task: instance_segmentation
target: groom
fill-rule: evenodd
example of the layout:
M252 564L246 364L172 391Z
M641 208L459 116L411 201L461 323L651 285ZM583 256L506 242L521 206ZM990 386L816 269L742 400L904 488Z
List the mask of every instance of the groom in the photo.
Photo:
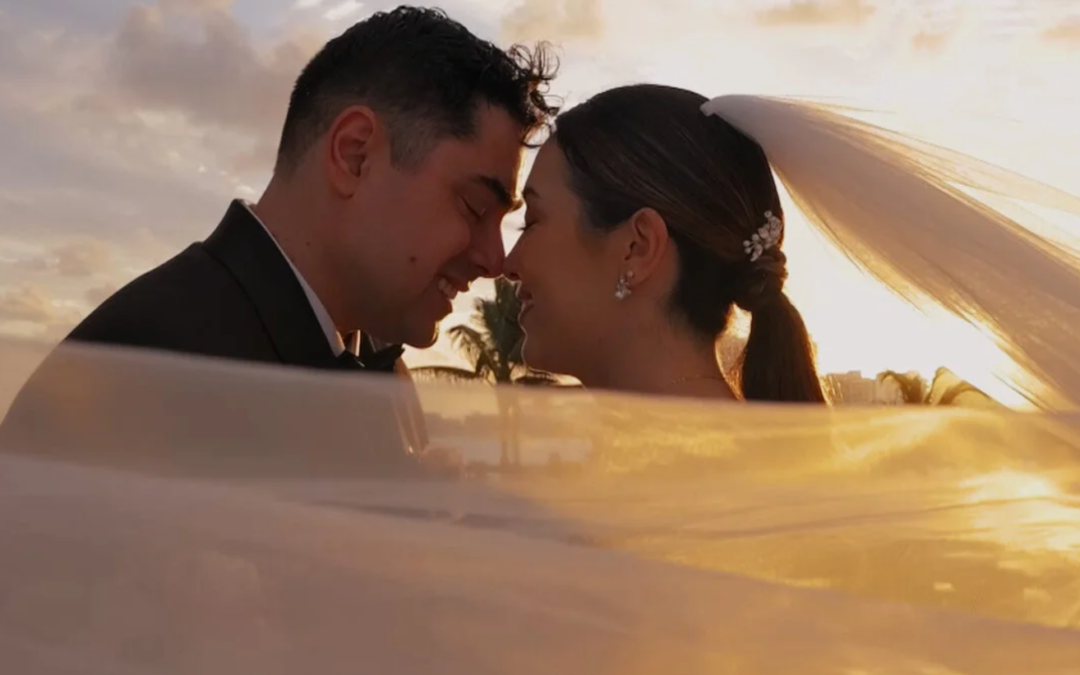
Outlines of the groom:
M500 224L515 203L525 140L554 114L541 93L552 77L544 52L502 51L437 10L401 7L366 18L326 45L300 73L291 96L270 183L257 203L233 202L212 234L120 289L73 330L66 341L146 348L229 359L329 370L403 371L402 344L426 349L436 341L439 321L449 314L453 298L477 278L499 276L504 256Z

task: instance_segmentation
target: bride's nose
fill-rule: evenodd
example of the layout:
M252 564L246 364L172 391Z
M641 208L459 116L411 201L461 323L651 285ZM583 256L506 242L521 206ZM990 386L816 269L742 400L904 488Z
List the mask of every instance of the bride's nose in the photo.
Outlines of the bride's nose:
M514 247L506 256L502 268L502 275L509 280L513 282L520 282L519 256L517 254L517 247Z

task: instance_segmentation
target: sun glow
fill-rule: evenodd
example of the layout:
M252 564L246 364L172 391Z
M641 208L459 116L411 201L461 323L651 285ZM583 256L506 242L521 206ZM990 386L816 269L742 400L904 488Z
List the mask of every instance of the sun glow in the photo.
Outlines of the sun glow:
M1050 40L1046 31L1068 18L1063 11L1008 2L923 1L905 8L881 3L865 18L823 23L770 25L743 3L704 4L681 0L671 8L692 9L701 16L700 31L680 26L678 45L672 45L670 25L656 6L647 3L617 12L603 7L603 34L593 42L572 41L567 44L563 83L571 105L598 91L630 81L661 81L711 94L738 93L796 96L860 108L869 121L963 152L1080 196L1080 173L1075 172L1075 158L1080 152L1080 137L1071 121L1080 116L1080 91L1060 85L1080 62L1080 49L1062 40ZM1017 377L1017 368L996 344L992 335L933 306L914 307L877 284L826 243L788 207L789 295L803 312L817 346L822 372L861 371L870 377L883 370L916 371L929 378L943 365L1007 405L1026 407L1026 399L1001 380ZM1049 236L1080 251L1080 219L1039 209L1035 214L1055 230ZM514 235L507 233L507 247L513 246Z

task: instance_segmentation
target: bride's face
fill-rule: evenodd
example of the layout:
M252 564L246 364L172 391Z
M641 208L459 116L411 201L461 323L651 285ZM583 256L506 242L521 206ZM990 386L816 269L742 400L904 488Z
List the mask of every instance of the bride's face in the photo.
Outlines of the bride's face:
M580 202L570 189L567 168L561 151L552 139L540 149L523 190L526 205L525 224L519 240L507 257L504 269L506 276L520 283L519 294L522 300L521 325L526 335L523 358L533 368L581 377L597 366L617 333L614 295L619 274L618 255L607 236L591 231L585 224Z

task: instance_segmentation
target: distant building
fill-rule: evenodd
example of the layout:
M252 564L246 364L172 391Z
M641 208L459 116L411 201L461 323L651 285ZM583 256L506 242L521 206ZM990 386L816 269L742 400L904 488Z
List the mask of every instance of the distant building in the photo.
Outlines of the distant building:
M826 375L824 379L831 401L835 404L869 404L874 402L875 381L864 378L860 371L850 371L846 373L834 373Z
M824 378L833 403L837 405L901 405L903 400L899 386L894 381L866 378L861 371L848 371L850 372L828 374Z

